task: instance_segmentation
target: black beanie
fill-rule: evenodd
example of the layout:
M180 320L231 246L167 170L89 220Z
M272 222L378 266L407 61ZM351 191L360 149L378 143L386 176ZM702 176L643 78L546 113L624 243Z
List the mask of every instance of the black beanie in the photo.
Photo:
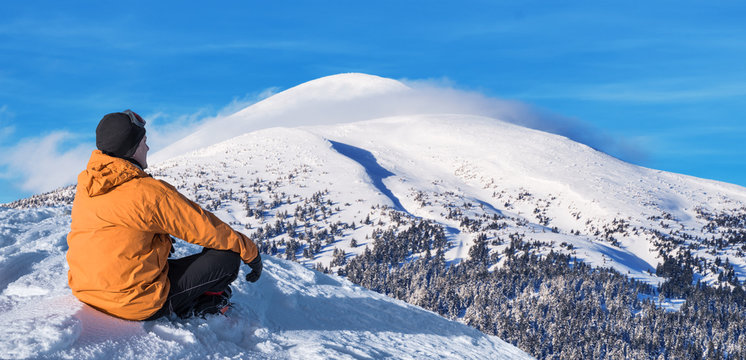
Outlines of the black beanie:
M146 133L145 128L134 124L130 118L126 113L119 112L107 114L103 117L99 123L96 130L96 145L99 150L109 155L124 158L130 158L135 152L140 142Z

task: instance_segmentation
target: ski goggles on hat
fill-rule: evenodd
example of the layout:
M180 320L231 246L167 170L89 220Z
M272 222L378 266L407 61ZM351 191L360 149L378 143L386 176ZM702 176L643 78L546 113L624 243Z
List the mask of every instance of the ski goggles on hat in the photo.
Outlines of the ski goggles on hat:
M128 109L121 112L127 115L131 121L131 122L137 126L144 128L146 123L138 114L133 111L129 109Z

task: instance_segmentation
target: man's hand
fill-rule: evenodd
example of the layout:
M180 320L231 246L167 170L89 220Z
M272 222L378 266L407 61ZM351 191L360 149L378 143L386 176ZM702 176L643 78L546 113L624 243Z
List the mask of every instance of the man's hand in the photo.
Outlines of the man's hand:
M246 275L246 280L250 282L256 282L260 278L262 271L263 267L261 258L258 253L256 258L247 264L253 271Z

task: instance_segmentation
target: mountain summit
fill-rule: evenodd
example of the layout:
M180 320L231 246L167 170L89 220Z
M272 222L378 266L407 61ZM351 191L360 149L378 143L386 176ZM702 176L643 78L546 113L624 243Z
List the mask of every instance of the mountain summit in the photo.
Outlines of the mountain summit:
M156 162L229 139L237 135L260 129L274 127L291 127L309 125L330 124L363 120L389 115L396 111L391 103L398 96L411 91L409 87L395 80L359 73L350 73L329 76L304 83L279 93L228 116L213 119L203 124L193 133L167 147L152 156Z
M280 93L227 117L210 120L189 136L158 153L150 171L255 240L262 253L326 273L346 277L351 282L457 320L514 343L534 355L573 358L695 358L717 350L743 356L745 337L732 330L746 328L742 313L746 297L746 191L745 187L635 166L560 135L516 125L477 106L461 106L436 94L387 79L361 74L345 74L315 80ZM15 270L5 279L3 298L14 309L22 294L63 293L64 287L49 285L53 273L62 273L63 239L60 235L29 246L40 228L26 224L3 242L4 266ZM259 290L260 307L268 312L275 302L290 310L335 302L350 294L313 292L315 297L297 296L286 305L281 294L308 292L274 276L278 291ZM59 233L65 227L63 210L7 211L9 222L30 223L54 211ZM246 296L246 312L257 316L263 327L304 337L289 321L276 322L262 310L252 311ZM345 284L303 269L304 287ZM282 338L265 346L256 331L249 345L261 349L283 348ZM337 329L339 324L308 321L302 327ZM270 268L280 273L296 265L270 260ZM312 354L334 353L337 358L339 346L328 344ZM183 333L169 324L159 338ZM345 330L335 333L349 340L363 335ZM54 193L26 203L53 202ZM35 288L32 279L42 279L47 287ZM443 350L440 342L432 346L431 356ZM180 253L195 250L178 241ZM26 266L29 261L45 262L37 268ZM371 357L387 356L376 347ZM186 341L205 339L191 334Z

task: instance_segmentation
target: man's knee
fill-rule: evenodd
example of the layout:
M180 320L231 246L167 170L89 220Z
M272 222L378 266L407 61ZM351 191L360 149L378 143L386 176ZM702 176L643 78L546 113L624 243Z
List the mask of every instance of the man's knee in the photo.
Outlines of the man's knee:
M219 265L223 268L226 273L237 274L242 260L239 254L233 251L227 250L206 249L204 251L206 255L210 257L212 262Z

